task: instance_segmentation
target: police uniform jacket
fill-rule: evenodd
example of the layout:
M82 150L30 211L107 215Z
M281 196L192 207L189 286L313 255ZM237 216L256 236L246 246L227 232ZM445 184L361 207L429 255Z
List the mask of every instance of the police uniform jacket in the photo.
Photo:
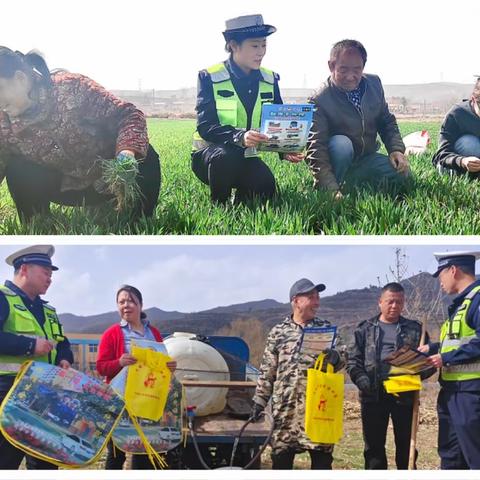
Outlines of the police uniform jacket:
M4 294L0 292L0 353L5 355L30 356L34 359L33 355L35 347L35 340L26 336L3 332L3 326L9 315L9 305ZM12 282L6 280L5 285L21 297L26 307L33 315L41 327L45 322L43 305L47 303L38 296L32 301L25 292L18 287ZM57 354L56 360L57 364L62 360L66 360L73 364L73 356L68 338L56 344ZM16 375L0 375L0 393L4 392L10 388Z
M228 125L221 125L217 113L213 90L212 82L209 74L206 69L199 72L198 81L198 89L196 109L197 115L197 131L204 140L216 144L229 144L241 147L245 131L251 129L251 121L252 115L258 94L259 83L261 78L261 74L260 70L252 70L248 75L230 58L223 63L231 75L231 80L240 100L244 106L246 111L248 120L246 129L241 129ZM283 104L278 84L279 78L278 74L274 74L274 93L272 99L268 99L270 103Z
M467 363L480 358L480 292L473 297L473 298L467 314L466 322L476 333L476 338L471 340L466 344L453 351L442 353L442 361L445 366ZM480 379L476 379L457 381L445 381L440 379L440 383L444 389L455 391L480 391ZM454 317L457 310L462 304L465 298L472 289L480 285L480 280L476 280L462 292L454 298L451 304L448 308L448 315L451 320ZM431 345L429 354L436 354L439 350L440 344L436 343Z

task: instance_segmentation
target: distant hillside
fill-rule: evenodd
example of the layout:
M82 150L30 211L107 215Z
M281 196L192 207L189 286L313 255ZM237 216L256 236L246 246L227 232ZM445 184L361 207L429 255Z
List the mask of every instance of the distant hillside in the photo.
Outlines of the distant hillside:
M187 331L204 335L214 334L238 319L255 319L261 322L265 332L290 313L290 303L283 304L270 299L225 306L221 306L201 312L188 313L164 311L158 308L150 308L145 311L150 321L163 332ZM351 334L352 328L362 320L376 314L380 288L375 286L370 286L362 289L349 290L322 298L318 316L329 320L338 325L347 337ZM450 301L440 293L438 282L427 273L421 273L403 281L408 301L405 311L405 316L420 319L427 319L429 330L436 331L446 312L445 305ZM60 317L66 331L77 333L101 333L111 325L119 320L117 311L82 317L71 314L61 314Z
M386 97L405 97L411 103L423 103L423 102L440 104L449 103L454 103L466 98L470 98L474 83L472 78L472 84L464 84L443 82L423 84L401 85L384 85Z

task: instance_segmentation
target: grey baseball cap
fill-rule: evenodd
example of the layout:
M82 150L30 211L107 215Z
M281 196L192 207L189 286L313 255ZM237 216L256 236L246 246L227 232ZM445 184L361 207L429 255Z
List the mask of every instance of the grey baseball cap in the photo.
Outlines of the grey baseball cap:
M290 302L295 296L307 293L315 289L319 292L325 291L326 287L324 284L319 284L315 285L310 279L302 278L294 283L290 289Z

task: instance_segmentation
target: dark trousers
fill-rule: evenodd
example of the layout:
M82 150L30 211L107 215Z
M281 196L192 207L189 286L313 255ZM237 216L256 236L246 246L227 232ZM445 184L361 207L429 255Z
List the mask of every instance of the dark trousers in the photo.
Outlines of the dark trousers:
M125 462L126 457L125 453L114 446L112 441L110 440L107 445L107 454L105 468L107 470L121 470ZM154 469L147 455L132 455L132 469L138 470L149 469Z
M98 205L114 198L109 194L101 194L95 191L92 186L82 190L72 190L64 191L60 190L62 176L61 172L29 161L22 156L16 156L8 159L6 173L7 184L20 217L27 220L37 213L49 213L50 202L68 206L89 205ZM142 196L138 206L132 208L134 214L152 215L156 206L160 189L161 177L159 156L150 145L146 158L139 163L139 172L137 180Z
M393 425L395 445L396 450L395 454L395 458L397 469L408 469L408 465L413 407L411 404L402 404L392 395L383 393L378 402L361 402L361 411L364 445L365 469L387 469L388 465L385 447L389 418L391 417Z
M331 452L327 452L320 450L307 450L311 459L311 470L331 470L332 468L333 457ZM288 450L281 451L271 455L272 463L272 469L286 470L293 469L294 458L296 453L301 453L293 449L286 449Z
M243 148L224 145L213 145L192 154L192 169L196 176L204 183L210 186L211 198L213 202L226 203L230 197L233 188L237 189L235 198L236 202L248 201L255 197L265 200L271 198L275 193L275 179L268 166L258 157L245 158Z
M456 392L442 389L439 394L437 406L439 427L438 434L438 452L441 459L441 469L480 469L480 392L471 391Z
M6 440L4 436L0 432L0 470L14 470L18 469L24 457L26 457L26 465L28 470L56 470L59 468L55 465L50 463L25 454L23 451L15 447ZM0 403L3 401L8 391L2 391L0 394Z

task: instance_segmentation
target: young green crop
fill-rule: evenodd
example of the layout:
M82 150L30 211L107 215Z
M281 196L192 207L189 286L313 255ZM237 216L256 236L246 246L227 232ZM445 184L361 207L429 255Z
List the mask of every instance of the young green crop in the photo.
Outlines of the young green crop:
M0 189L0 214L3 218L0 227L0 234L186 234L192 235L257 234L305 235L318 234L352 235L419 234L439 235L446 234L457 235L476 234L480 233L480 219L476 214L480 200L480 184L465 177L440 176L430 161L436 148L440 122L399 122L402 135L427 128L433 141L427 153L410 159L414 179L405 194L400 196L366 187L348 191L341 201L335 201L329 193L312 190L312 177L305 163L295 165L278 159L277 154L267 154L265 159L276 177L278 196L266 204L216 206L210 202L209 188L198 180L192 172L190 156L192 136L195 129L195 120L166 120L152 119L148 121L150 141L160 155L162 168L162 185L158 205L153 219L140 219L134 224L129 217L117 214L109 204L99 208L77 208L53 206L51 218L39 217L26 225L19 224L14 206L5 184Z

